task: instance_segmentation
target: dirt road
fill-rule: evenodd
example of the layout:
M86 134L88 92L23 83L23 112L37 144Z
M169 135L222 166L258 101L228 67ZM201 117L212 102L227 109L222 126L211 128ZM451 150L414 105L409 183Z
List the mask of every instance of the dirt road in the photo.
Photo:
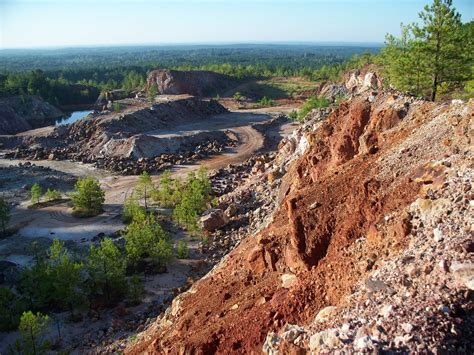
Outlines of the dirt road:
M100 233L112 233L124 227L120 218L123 202L132 191L137 181L137 176L120 176L107 171L95 168L91 165L67 161L30 161L37 165L47 166L53 169L78 177L90 175L99 180L105 192L105 198L104 213L96 217L85 219L74 218L71 214L71 209L69 203L63 203L35 210L27 209L29 202L24 202L14 209L12 215L12 222L24 226L19 232L26 237L46 237L80 241L88 240ZM264 140L262 134L252 128L251 124L258 122L264 122L272 117L268 115L247 113L233 113L232 116L216 116L212 123L212 128L207 122L205 126L194 125L187 127L180 127L180 131L189 130L230 129L238 138L240 144L234 148L229 148L225 153L204 159L194 165L176 166L172 169L174 177L183 177L189 172L198 169L202 164L211 170L242 162L250 157L262 147ZM8 166L21 161L0 159L0 166ZM159 174L152 176L154 181L159 181Z

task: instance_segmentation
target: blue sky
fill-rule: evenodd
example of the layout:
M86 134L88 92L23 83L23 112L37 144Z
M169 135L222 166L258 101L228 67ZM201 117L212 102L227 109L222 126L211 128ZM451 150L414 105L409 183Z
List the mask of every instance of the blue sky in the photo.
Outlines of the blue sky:
M25 48L34 47L133 44L198 43L273 42L383 42L386 33L398 33L400 22L408 23L415 21L418 13L429 0L239 0L31 0L0 0L0 48ZM454 0L454 5L462 15L464 23L474 18L474 0Z

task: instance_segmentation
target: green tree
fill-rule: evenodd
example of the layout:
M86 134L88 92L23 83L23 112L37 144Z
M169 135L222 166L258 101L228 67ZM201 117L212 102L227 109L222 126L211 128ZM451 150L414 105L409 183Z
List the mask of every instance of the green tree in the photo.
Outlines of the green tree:
M147 92L147 98L150 103L153 103L158 93L158 87L156 82L154 82L150 87Z
M38 183L34 183L31 189L31 198L32 204L36 204L40 202L40 199L42 195L42 190L39 184Z
M174 219L185 226L190 232L194 233L199 232L199 229L197 219L200 214L206 210L212 198L212 187L210 181L207 176L207 171L205 167L201 167L198 171L197 176L193 172L189 173L185 183L184 191L181 194L180 199L173 212Z
M39 312L35 314L30 311L22 313L20 320L19 330L21 334L21 341L20 346L23 354L37 354L44 353L47 347L47 343L43 339L47 331L50 320L48 316L40 313Z
M242 96L240 92L235 92L233 96L233 99L238 102L240 102L242 98Z
M174 203L173 199L173 195L175 190L173 184L174 186L174 182L171 177L171 173L169 170L165 170L161 176L160 181L159 188L157 191L156 198L160 203L162 207L168 208L173 207Z
M144 292L144 287L140 279L137 275L135 275L130 278L128 285L128 296L130 304L135 305L137 305L141 303Z
M95 292L103 295L109 304L117 300L117 298L125 293L126 289L126 280L125 276L126 270L126 263L120 251L109 237L101 241L100 246L96 247L91 244L89 251L89 257L87 265L87 268L91 282L92 290Z
M99 214L103 211L103 204L105 200L105 195L104 191L100 187L100 182L89 176L83 179L79 178L75 186L75 192L71 196L73 205L73 209L81 216L91 216Z
M129 223L133 221L134 220L142 220L146 218L146 213L145 208L141 206L133 196L129 196L125 201L122 215L122 219L125 223Z
M182 259L187 259L189 256L189 250L186 244L187 243L182 240L179 240L177 245L176 254L177 258Z
M49 268L48 269L49 277L52 288L52 301L63 309L68 309L74 317L74 309L82 303L83 299L83 295L81 289L83 282L82 271L83 267L82 263L73 261L69 255L68 251L64 247L64 242L55 239L48 253Z
M14 293L9 289L5 287L0 287L0 331L8 331L16 329L18 325L19 319L19 311L18 302L16 298Z
M148 257L152 259L153 263L157 266L164 266L169 260L173 254L172 247L167 234L153 216L149 215L147 218L141 221L134 221L127 227L127 231L125 235L125 248L128 260L135 266L140 260Z
M134 190L134 196L139 199L143 199L144 203L145 210L147 211L148 209L148 199L155 189L155 188L150 175L149 176L148 172L144 171L138 178L138 182L137 185Z
M48 188L45 194L45 197L47 201L60 200L62 196L61 195L57 190L50 188Z
M311 97L307 99L301 108L298 113L298 118L299 120L303 120L309 112L314 109L327 107L329 106L329 102L325 97L321 96L319 97Z
M4 197L0 195L0 224L2 229L2 233L4 234L6 233L6 229L11 218L10 207L8 203Z
M433 0L432 5L426 5L423 11L418 14L423 24L413 24L406 26L402 26L402 34L400 38L388 34L386 42L386 48L382 50L381 59L390 82L402 90L410 90L419 95L425 95L430 97L433 102L436 98L441 85L446 87L469 80L470 76L470 68L472 64L473 40L471 34L470 26L462 24L460 15L452 5L452 0Z

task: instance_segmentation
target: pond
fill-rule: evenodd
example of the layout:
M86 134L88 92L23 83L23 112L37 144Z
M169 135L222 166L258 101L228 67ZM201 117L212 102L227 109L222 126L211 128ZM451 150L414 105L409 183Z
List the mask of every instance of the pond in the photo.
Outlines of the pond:
M56 125L64 125L73 123L80 119L84 118L84 117L93 112L93 110L88 110L84 111L76 111L72 112L67 116L61 118L56 121Z

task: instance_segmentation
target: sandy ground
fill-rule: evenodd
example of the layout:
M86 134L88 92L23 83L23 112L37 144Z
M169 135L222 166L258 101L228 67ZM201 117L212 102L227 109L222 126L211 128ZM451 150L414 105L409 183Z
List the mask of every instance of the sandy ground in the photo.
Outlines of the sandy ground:
M41 160L43 161L30 161L37 165L45 166L78 177L90 175L99 180L105 192L105 198L104 213L96 217L84 219L72 217L70 203L66 202L36 210L27 209L29 202L22 203L12 211L12 224L23 225L19 232L22 236L33 238L42 237L57 238L65 240L86 241L101 233L110 234L124 227L120 218L121 209L124 201L134 188L138 176L121 176L96 168L91 165L68 161L57 161ZM234 148L229 148L225 153L202 160L194 165L176 166L172 169L175 176L185 176L188 172L198 169L202 164L209 169L217 169L232 164L237 164L249 158L263 146L263 136L250 126L255 123L264 122L272 117L266 114L249 112L242 113L238 112L225 115L217 115L210 124L209 120L201 124L197 123L179 126L172 132L158 131L152 133L157 135L176 134L186 134L191 131L220 130L227 129L235 133L239 139L240 144ZM21 162L20 161L0 159L0 166L7 166ZM293 126L289 124L282 127L283 134L287 134ZM153 180L158 181L160 175L154 175Z

